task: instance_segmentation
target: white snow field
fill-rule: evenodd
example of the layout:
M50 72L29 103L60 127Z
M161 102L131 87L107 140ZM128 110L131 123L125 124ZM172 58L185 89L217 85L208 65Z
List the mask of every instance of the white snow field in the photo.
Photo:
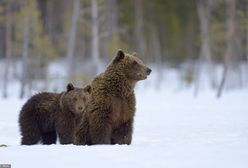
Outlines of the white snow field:
M0 99L0 144L5 144L9 147L0 147L0 164L11 164L12 168L42 168L47 167L70 168L96 167L137 168L242 168L248 168L248 90L233 91L225 93L221 99L216 99L214 91L202 91L196 99L192 95L192 91L176 91L166 89L162 87L158 90L154 89L148 85L145 87L138 87L136 90L137 108L134 127L133 140L131 145L97 145L93 146L55 145L44 145L20 146L20 140L19 127L17 122L20 109L25 101L13 97L6 100Z

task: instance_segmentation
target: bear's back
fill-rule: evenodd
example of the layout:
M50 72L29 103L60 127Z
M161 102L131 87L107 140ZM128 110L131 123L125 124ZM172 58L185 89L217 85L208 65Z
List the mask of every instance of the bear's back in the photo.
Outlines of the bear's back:
M37 122L38 125L43 126L39 129L46 130L52 130L54 126L54 125L50 123L54 123L54 121L56 113L58 106L58 100L60 96L60 94L56 93L42 92L44 93L39 93L31 97L24 105L21 110L19 120L20 124L27 122L30 120Z

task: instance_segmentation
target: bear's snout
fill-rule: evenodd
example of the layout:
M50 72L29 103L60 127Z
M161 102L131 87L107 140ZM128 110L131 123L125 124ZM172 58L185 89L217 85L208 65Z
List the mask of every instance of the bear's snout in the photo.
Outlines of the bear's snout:
M152 71L150 68L147 68L147 74L149 75Z

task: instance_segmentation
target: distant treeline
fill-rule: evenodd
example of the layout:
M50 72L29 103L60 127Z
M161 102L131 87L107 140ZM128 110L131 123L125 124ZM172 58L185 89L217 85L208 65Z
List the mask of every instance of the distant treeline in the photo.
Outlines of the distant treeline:
M4 80L7 80L8 76L9 66L17 60L22 62L23 72L20 78L22 85L24 85L34 78L43 78L46 74L46 68L49 62L54 59L63 57L67 60L68 76L73 77L76 68L75 63L81 61L90 60L93 68L94 74L99 72L99 67L102 61L107 61L114 56L116 51L120 48L127 52L131 52L135 51L145 62L159 65L162 63L168 63L172 65L178 65L184 62L205 62L210 65L214 63L219 63L224 65L224 69L228 69L229 65L247 61L248 59L248 0L0 0L0 58L6 59L6 66L4 74Z
M209 48L212 60L222 62L225 51L227 38L228 20L230 12L229 5L231 1L235 1L234 17L233 40L235 53L232 57L238 60L246 60L248 53L248 0L242 0L157 0L153 1L149 0L133 0L131 1L121 0L16 0L0 0L0 58L6 57L8 50L11 50L11 57L21 57L24 51L25 27L28 27L28 55L39 58L44 56L48 60L53 58L66 56L69 52L73 52L74 57L91 57L95 54L96 59L100 58L105 59L112 57L115 51L119 48L130 51L135 51L147 61L151 62L160 61L164 61L177 63L191 59L196 59L200 56L202 44L206 38ZM70 45L73 45L73 51L70 51ZM76 38L72 38L73 30ZM72 29L74 23L74 29Z

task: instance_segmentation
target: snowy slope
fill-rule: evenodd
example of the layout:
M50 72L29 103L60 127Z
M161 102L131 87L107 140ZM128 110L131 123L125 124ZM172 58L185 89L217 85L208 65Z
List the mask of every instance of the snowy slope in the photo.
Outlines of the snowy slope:
M20 138L18 125L17 121L20 108L24 102L14 98L7 100L0 100L0 144L6 144L10 147L0 147L0 163L9 163L14 167L23 168L64 167L116 167L120 168L125 167L137 168L142 167L163 168L247 168L248 166L248 90L236 91L226 93L222 99L216 99L213 92L202 91L197 99L193 98L191 91L176 92L163 88L156 90L148 86L146 87L140 87L136 88L137 108L132 145L117 145L111 146L107 145L85 146L63 145L54 145L46 146L42 145L24 146L19 145Z

